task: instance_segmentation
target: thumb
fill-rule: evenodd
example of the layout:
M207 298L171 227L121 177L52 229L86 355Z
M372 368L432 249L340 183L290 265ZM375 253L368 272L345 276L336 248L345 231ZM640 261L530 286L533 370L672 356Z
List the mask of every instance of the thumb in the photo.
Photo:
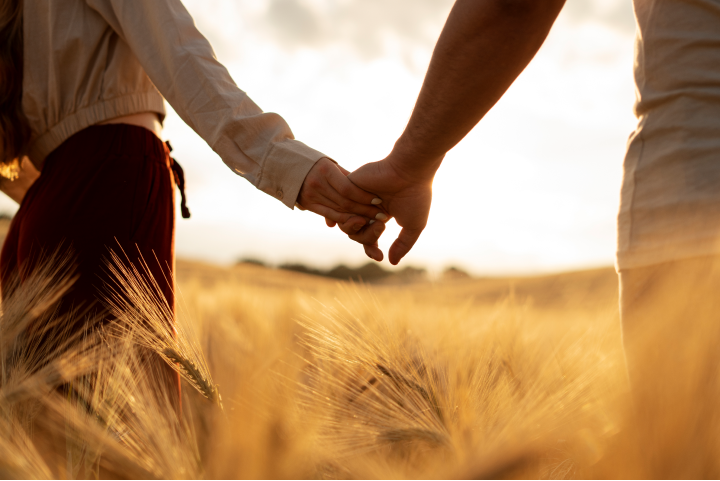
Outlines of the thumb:
M380 263L383 259L383 253L379 248L377 243L371 245L367 244L363 245L366 255L370 258Z
M418 239L423 229L413 229L403 228L398 237L393 243L388 252L388 259L392 265L397 265L402 258L410 251Z

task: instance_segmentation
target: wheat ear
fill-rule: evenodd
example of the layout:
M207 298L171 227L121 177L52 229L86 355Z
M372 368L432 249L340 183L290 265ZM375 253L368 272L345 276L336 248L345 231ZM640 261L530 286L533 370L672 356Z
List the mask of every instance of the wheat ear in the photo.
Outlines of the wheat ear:
M208 399L222 408L222 401L218 385L212 383L202 376L201 372L191 360L185 358L175 350L171 348L166 348L161 352L169 359L178 364L180 368L186 375L186 377L200 393Z

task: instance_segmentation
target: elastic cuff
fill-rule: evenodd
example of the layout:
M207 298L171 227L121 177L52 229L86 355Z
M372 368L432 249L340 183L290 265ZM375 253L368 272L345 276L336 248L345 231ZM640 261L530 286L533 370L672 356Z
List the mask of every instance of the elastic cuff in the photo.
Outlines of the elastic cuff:
M301 188L307 175L318 160L328 157L297 140L287 139L274 145L263 163L263 167L258 189L274 197L293 210Z

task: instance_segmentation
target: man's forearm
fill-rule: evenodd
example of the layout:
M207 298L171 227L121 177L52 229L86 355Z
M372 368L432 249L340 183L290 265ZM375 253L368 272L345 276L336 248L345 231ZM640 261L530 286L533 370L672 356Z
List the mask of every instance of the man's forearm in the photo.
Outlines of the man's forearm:
M543 43L565 0L458 0L453 7L435 48L423 85L408 125L393 149L393 157L401 171L427 175L433 175L444 155L462 139L494 105L529 63Z

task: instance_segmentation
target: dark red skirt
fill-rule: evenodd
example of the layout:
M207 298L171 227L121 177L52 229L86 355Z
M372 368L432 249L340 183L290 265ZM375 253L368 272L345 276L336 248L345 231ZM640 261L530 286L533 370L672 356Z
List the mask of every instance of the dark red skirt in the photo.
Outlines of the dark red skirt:
M174 182L168 147L151 132L141 127L119 124L89 127L71 137L47 157L41 175L29 190L12 222L0 256L0 279L4 298L15 284L22 288L22 282L39 264L52 255L71 255L78 279L61 301L60 311L103 312L108 285L117 285L107 268L110 249L127 257L127 261L140 267L143 257L170 306L174 306L173 278L174 262Z

